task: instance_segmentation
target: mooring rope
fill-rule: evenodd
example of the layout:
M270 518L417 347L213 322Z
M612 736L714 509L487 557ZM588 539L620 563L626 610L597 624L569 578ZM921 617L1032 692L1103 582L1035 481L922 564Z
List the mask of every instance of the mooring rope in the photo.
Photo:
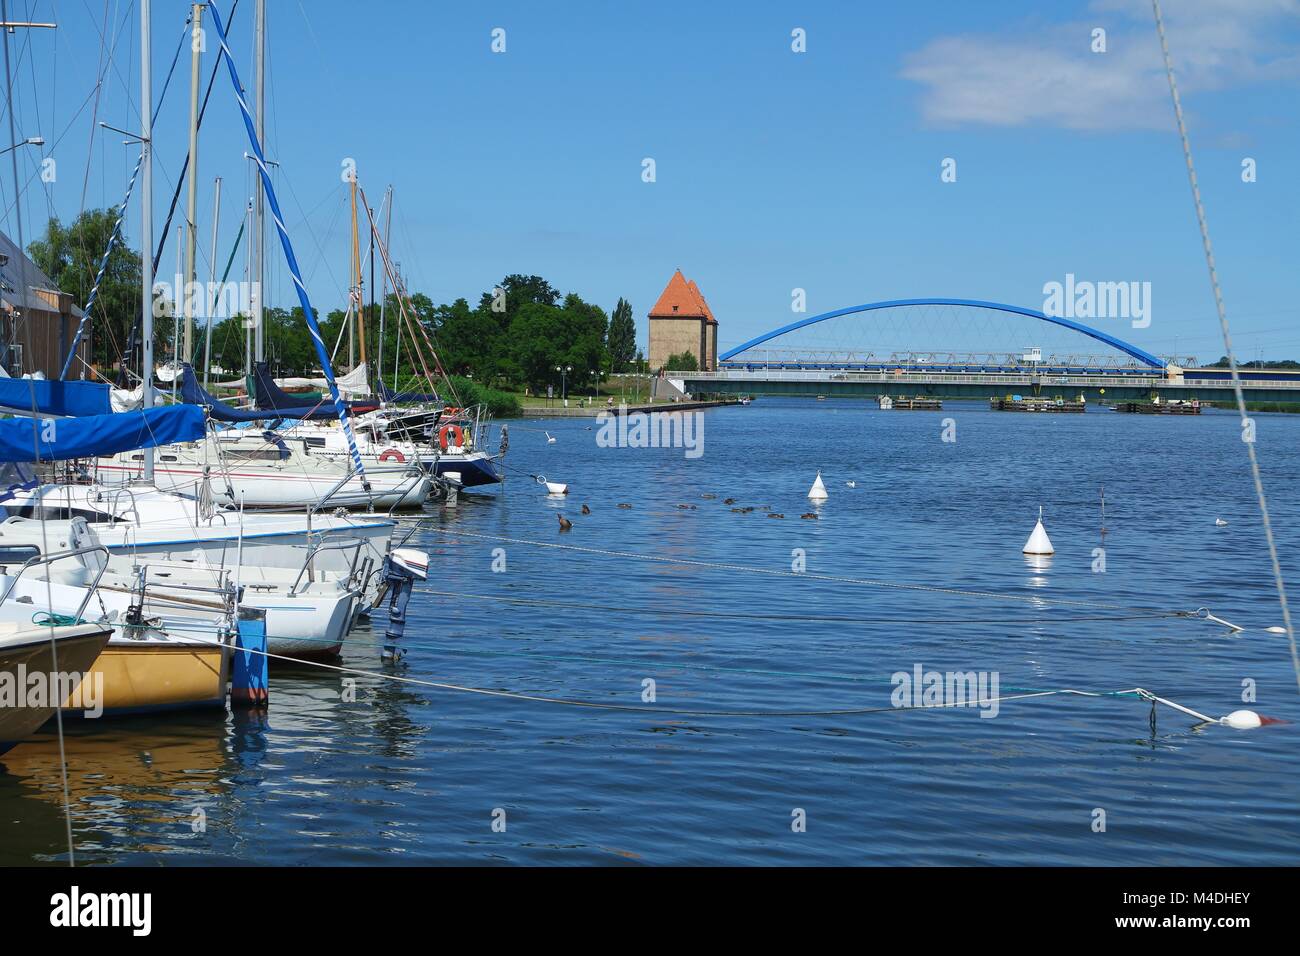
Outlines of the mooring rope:
M1140 688L1119 691L1097 692L1069 689L1043 690L983 699L974 702L946 703L913 707L882 707L803 711L750 711L704 710L652 707L583 700L456 684L396 674L391 674L289 656L251 648L237 647L234 652L256 654L267 658L311 666L338 672L443 690L524 701L603 710L640 713L651 715L710 717L818 717L845 716L896 711L980 706L1007 701L1066 694L1093 697L1132 696L1141 692Z
M291 657L253 648L235 647L233 653L251 653L271 659L310 666L332 671L436 689L536 703L543 703L587 709L636 713L652 716L722 717L735 718L792 717L832 717L894 712L982 707L996 703L1054 696L1133 698L1165 705L1205 723L1223 723L1226 719L1216 719L1139 687L1112 691L1088 691L1069 688L1031 690L993 697L919 705L819 710L769 710L765 711L717 710L653 707L585 700L470 686Z

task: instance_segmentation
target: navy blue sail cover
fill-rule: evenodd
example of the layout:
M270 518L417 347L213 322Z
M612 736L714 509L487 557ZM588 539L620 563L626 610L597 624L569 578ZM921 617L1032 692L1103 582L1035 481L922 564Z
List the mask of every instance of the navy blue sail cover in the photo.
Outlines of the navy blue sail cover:
M43 419L21 418L0 421L0 463L69 460L111 455L120 452L202 439L205 433L206 421L203 409L193 405L175 405L144 410L61 419Z
M259 408L274 412L281 417L308 418L334 418L336 413L332 406L322 404L312 409L302 409L291 394L284 392L275 382L267 362L254 363L253 380L254 404ZM379 406L373 402L347 402L343 404L350 410L356 412L372 411Z
M379 393L382 400L387 403L439 403L442 399L436 394L407 391L395 392L382 381L379 381Z
M206 407L211 417L216 420L229 423L239 423L265 420L269 418L306 418L314 415L324 408L330 417L334 414L330 406L302 407L280 409L273 412L256 409L245 410L236 408L214 397L202 388L192 367L187 363L182 367L181 398L186 404Z

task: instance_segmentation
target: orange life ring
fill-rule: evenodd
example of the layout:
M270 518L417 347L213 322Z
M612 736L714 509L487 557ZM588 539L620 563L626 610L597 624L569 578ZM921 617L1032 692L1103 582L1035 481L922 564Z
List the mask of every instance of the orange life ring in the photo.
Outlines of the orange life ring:
M449 446L464 447L464 430L458 425L450 424L442 426L439 430L439 444L442 451L447 451ZM449 432L452 438L449 440Z
M394 460L400 463L404 463L406 459L403 453L399 450L392 448L386 450L379 455L379 461L384 462Z

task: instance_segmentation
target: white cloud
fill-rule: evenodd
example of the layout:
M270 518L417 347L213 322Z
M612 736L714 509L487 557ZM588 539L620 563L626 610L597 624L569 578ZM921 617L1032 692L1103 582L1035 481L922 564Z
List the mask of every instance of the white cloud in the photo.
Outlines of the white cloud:
M923 85L921 108L926 121L941 125L979 124L1000 126L1051 125L1084 130L1168 127L1169 121L1168 91L1149 0L1095 0L1084 19L1065 24L1027 25L993 34L940 37L906 58L902 76ZM1283 42L1278 35L1300 23L1300 0L1178 0L1161 5L1180 90L1191 93L1295 78L1300 72L1296 45ZM1107 31L1107 53L1091 51L1092 30L1097 26Z

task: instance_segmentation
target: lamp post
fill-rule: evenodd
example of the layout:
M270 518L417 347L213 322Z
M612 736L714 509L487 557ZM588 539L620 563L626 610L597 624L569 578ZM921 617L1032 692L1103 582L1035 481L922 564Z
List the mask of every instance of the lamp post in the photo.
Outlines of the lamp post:
M0 150L0 155L4 155L13 150L26 146L40 146L44 145L44 139L39 135L34 137L29 137L22 141Z
M18 300L11 309L9 317L10 321L4 351L4 368L9 369L13 357L12 352L13 345L17 338L18 321L26 306L27 285L26 280L26 260L21 238L21 214L19 214L19 249L21 257L18 264L20 273L19 291ZM25 146L40 146L44 144L44 140L41 136L31 137L0 150L0 155L6 154ZM22 367L10 370L17 376L22 375ZM15 182L17 182L17 173L15 165Z
M573 371L572 365L560 366L556 365L555 371L560 373L562 377L562 402L567 402L567 374Z

